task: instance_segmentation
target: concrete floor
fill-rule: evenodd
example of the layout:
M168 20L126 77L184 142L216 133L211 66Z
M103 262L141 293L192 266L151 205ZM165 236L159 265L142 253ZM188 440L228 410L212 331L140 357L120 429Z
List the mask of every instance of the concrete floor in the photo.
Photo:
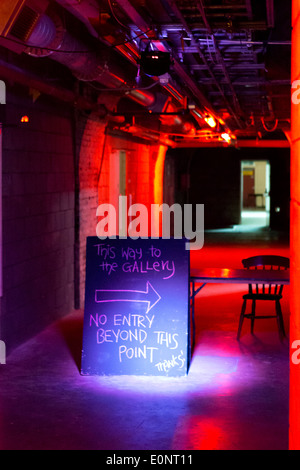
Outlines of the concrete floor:
M255 337L249 334L249 325L245 324L241 343L235 341L244 286L209 285L205 288L197 299L197 342L188 378L111 377L80 377L79 370L82 335L83 312L74 312L10 354L6 366L0 366L0 450L237 450L288 450L289 347L287 342L280 344L275 320L263 321L257 324ZM192 265L210 267L219 266L240 267L241 258L262 252L289 255L288 241L267 230L246 232L236 228L223 232L207 232L205 249L192 254ZM289 303L289 288L285 288L283 307L286 327L288 331Z

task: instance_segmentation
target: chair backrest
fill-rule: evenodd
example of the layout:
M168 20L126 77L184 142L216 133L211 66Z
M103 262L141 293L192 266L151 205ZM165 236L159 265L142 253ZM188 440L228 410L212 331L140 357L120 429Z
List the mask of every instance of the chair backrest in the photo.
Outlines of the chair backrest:
M242 261L244 268L249 269L260 270L258 269L267 270L286 270L290 268L290 262L289 258L284 257L275 255L262 255L249 258ZM249 293L252 294L277 295L282 295L284 285L264 284L256 284L254 285L249 285Z

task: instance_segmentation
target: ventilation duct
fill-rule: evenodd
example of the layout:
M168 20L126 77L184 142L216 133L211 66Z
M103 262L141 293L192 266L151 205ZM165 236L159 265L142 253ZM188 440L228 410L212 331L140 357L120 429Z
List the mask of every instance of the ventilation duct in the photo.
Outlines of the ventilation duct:
M34 30L40 18L46 11L49 5L49 0L1 0L0 5L0 35L10 40L10 48L19 53L23 52L26 46L22 44L26 43Z
M56 29L55 25L51 19L47 15L42 15L38 20L33 30L29 36L26 41L29 46L32 46L39 43L39 47L47 47L48 45L53 43L56 37Z
M125 86L126 81L121 70L115 66L108 67L100 52L93 52L89 45L79 40L65 29L61 20L52 7L48 10L49 0L0 0L0 25L1 45L20 54L24 52L34 57L50 57L54 60L69 68L78 79L84 81L97 81L106 86L120 88ZM154 102L155 96L150 93L142 92L141 97L141 104L145 105L145 97L147 102ZM135 101L139 100L139 92L135 90Z
M45 57L47 56L65 66L81 81L94 81L110 88L124 88L127 84L121 68L113 64L107 64L103 53L92 50L90 45L78 39L65 29L58 15L52 12L51 16L46 14L40 17L37 22L27 41L26 53L34 57ZM146 91L134 90L132 93L132 99L142 105L147 107L154 104L155 100L155 95Z
M3 36L14 41L1 42L6 47L20 53L25 52L29 55L37 58L48 57L65 66L81 81L92 81L97 82L107 87L124 89L126 85L126 78L124 74L124 70L115 63L107 65L100 44L97 52L86 42L82 41L66 30L62 21L52 7L48 8L49 0L0 0L0 26ZM126 94L129 98L148 109L156 111L156 106L159 99L156 95L146 90L136 89ZM173 115L173 124L183 124L182 131L186 131L185 123L180 116L177 120Z
M86 27L92 36L98 39L99 35L98 33L91 23L91 19L99 19L99 5L97 0L79 0L75 2L74 0L56 0L61 6L67 10L74 16L82 22L83 22Z

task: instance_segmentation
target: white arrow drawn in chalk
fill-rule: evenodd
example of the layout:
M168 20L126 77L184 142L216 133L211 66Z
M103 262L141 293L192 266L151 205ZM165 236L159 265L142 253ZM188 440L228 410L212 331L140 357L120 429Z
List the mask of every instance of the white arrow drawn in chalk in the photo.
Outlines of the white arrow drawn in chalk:
M148 304L146 315L154 308L161 299L161 297L153 287L150 282L147 282L146 291L130 290L96 290L95 295L95 302L98 303L126 302L133 302L140 303L142 302Z

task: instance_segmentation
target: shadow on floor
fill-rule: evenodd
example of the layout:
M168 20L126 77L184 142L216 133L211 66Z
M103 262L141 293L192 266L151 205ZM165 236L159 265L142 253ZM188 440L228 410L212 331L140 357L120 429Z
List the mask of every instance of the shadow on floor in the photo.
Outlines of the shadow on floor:
M83 314L79 316L68 316L62 320L58 325L59 330L63 337L73 359L77 367L79 372L81 371L81 355L82 349L83 327Z

